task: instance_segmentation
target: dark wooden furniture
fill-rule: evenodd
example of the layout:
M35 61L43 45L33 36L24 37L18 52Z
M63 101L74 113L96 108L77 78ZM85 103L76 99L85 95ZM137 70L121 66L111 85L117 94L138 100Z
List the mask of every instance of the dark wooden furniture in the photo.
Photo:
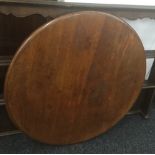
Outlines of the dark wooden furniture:
M85 10L94 10L107 12L115 15L119 17L125 17L131 19L142 18L146 17L155 18L155 7L127 6L105 5L83 4L62 3L43 0L28 1L26 0L20 1L22 0L0 0L0 91L1 95L0 104L0 111L3 111L1 118L0 129L2 135L10 133L14 133L14 129L15 129L8 118L7 114L5 111L5 103L3 97L3 86L6 73L8 66L14 55L16 51L21 44L30 34L32 32L37 28L47 22L61 15L71 12L75 12ZM155 83L154 73L155 69L155 62L154 64L148 81L145 81L141 94L138 100L132 109L128 114L141 113L146 117L148 117L150 107L153 105L152 103L154 91ZM155 58L155 51L146 52L146 58Z
M21 46L14 57L10 65L6 79L5 86L5 92L6 106L11 119L19 128L33 138L45 143L52 144L70 144L80 142L94 137L106 131L119 121L129 110L135 101L139 94L145 77L146 60L143 46L137 34L125 22L114 16L102 12L90 11L86 11L67 15L57 18L43 26L32 34Z

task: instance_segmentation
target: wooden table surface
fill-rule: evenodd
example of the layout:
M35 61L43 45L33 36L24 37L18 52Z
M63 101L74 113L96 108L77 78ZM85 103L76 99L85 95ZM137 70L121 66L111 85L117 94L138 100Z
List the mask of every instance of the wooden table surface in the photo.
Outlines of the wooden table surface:
M136 99L140 91L144 81L145 71L145 56L142 44L136 33L131 28L128 24L118 18L111 15L99 12L89 11L70 14L57 18L43 26L36 31L25 41L17 52L9 68L5 85L5 97L7 109L11 119L19 128L31 137L42 142L53 144L68 144L80 142L94 137L106 131L119 121L128 111L131 107Z

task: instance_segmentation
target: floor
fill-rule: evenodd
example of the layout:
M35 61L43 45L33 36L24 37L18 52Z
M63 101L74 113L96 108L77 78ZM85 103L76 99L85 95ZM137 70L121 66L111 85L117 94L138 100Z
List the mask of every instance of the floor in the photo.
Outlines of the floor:
M149 119L144 119L139 115L126 116L126 117L122 120L114 127L106 133L88 141L78 144L61 146L45 145L32 140L25 135L23 134L19 134L10 136L0 137L0 153L54 153L52 154L59 153L65 153L63 154L72 153L126 153L155 153L155 109L153 109L151 113L151 115Z

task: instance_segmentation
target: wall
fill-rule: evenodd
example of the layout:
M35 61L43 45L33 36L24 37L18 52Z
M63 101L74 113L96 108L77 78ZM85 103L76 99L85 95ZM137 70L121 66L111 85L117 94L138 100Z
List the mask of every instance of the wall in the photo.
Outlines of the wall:
M145 18L141 19L131 20L124 18L124 19L138 34L143 44L145 50L155 50L155 19ZM149 79L148 78L152 64L154 59L152 57L151 59L147 59L146 74L145 79Z

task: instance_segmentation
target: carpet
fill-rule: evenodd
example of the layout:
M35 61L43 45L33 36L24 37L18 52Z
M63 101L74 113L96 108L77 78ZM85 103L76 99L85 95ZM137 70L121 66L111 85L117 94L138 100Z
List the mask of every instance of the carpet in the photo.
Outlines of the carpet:
M75 154L79 153L90 153L90 154L94 153L98 154L99 153L155 153L155 109L151 110L151 114L149 119L145 119L139 115L125 116L120 122L107 132L93 139L77 144L60 146L48 145L37 142L31 139L24 134L23 133L19 134L1 137L0 138L0 153L24 153L22 154L29 153L48 153L53 154L60 153L67 154L71 153Z

